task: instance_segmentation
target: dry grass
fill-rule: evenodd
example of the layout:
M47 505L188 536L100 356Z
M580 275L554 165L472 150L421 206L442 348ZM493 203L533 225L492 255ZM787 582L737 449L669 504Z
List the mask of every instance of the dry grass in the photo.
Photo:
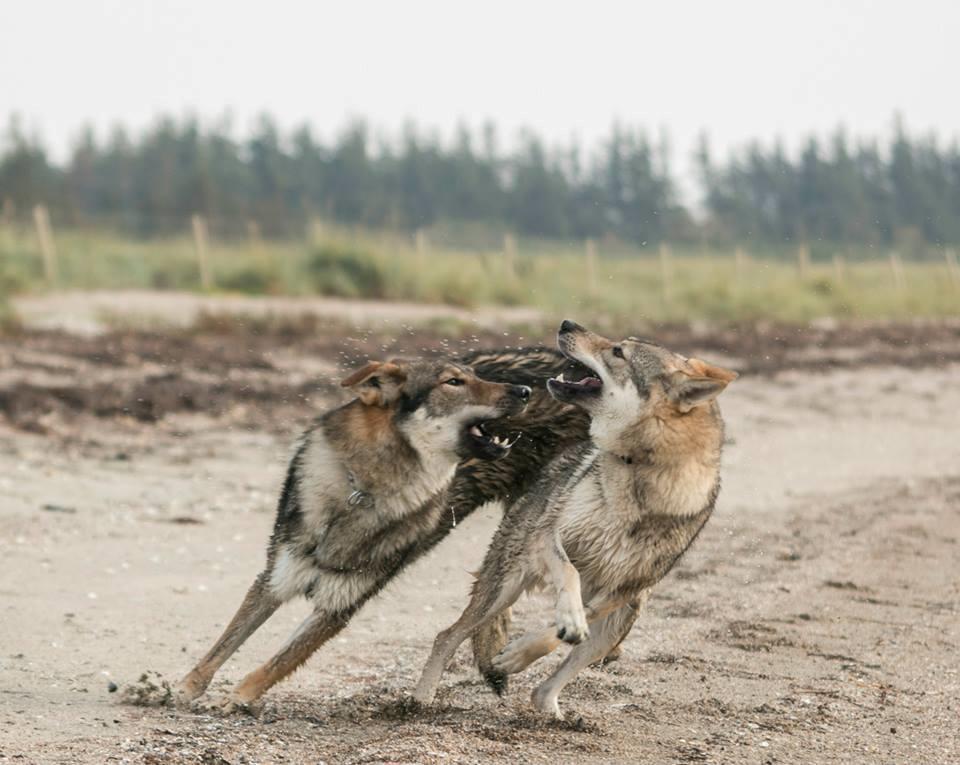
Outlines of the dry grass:
M779 253L759 253L738 263L731 252L696 253L677 251L664 262L657 251L603 246L591 267L581 245L521 241L511 258L500 251L468 251L426 246L419 252L408 237L325 228L323 236L313 241L211 243L209 255L216 291L255 294L324 294L459 305L531 305L550 315L569 313L612 320L625 317L655 320L765 320L804 321L819 317L854 318L897 318L960 315L960 285L952 281L945 262L905 263L899 282L887 258L848 259L841 275L831 263L814 262L801 278L796 262ZM103 232L58 231L59 287L73 289L157 288L199 290L199 274L193 243L188 237L135 241ZM31 231L0 230L0 294L44 288L40 257Z

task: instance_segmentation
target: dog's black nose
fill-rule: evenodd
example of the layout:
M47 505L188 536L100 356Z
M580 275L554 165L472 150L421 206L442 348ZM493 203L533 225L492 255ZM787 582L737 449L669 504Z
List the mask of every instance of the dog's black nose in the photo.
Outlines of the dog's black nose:
M515 386L510 387L510 394L524 401L528 400L532 391L529 386Z
M567 333L577 331L581 331L585 329L582 326L570 320L566 319L562 321L559 330L560 333Z

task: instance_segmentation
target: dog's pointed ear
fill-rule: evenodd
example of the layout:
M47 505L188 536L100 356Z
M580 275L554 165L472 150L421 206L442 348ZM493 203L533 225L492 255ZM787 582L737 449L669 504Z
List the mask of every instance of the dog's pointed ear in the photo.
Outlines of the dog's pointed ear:
M691 371L682 370L674 372L670 377L668 388L668 396L679 412L686 413L696 407L710 403L738 376L736 372L712 365L697 359L688 359L688 365Z
M369 406L386 406L395 401L399 398L403 384L406 379L406 373L402 366L395 362L387 362L371 361L363 367L357 370L341 381L341 387L354 389L362 403Z
M710 364L702 360L695 358L690 358L687 362L697 375L723 381L727 383L731 382L737 379L739 375L737 372Z

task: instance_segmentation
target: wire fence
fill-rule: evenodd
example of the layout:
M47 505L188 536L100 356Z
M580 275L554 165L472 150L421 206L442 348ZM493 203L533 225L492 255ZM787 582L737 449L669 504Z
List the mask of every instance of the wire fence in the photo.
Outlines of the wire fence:
M639 248L614 240L552 242L526 238L492 227L439 226L413 231L363 229L312 216L282 235L249 217L171 216L148 223L117 215L55 219L44 204L27 211L7 208L0 212L0 289L3 285L4 261L26 263L25 270L50 287L96 288L120 285L281 292L299 289L308 254L332 241L350 246L328 263L308 264L312 269L328 269L320 289L367 296L364 286L337 286L337 281L356 277L362 268L380 268L384 258L394 261L380 281L436 281L439 261L455 259L449 279L502 282L504 286L488 293L497 302L536 302L542 284L557 280L551 271L571 263L577 277L570 287L553 286L601 303L614 292L635 288L638 295L652 293L665 313L703 297L692 293L691 276L706 263L718 263L714 279L700 288L716 301L745 302L753 292L758 302L770 281L792 279L806 292L821 292L834 301L885 302L898 311L922 311L924 302L931 302L931 311L960 313L960 267L956 251L945 247L937 260L917 265L892 251L817 248L815 257L808 242L776 248L750 248L746 244L727 248L664 243L654 248ZM407 298L468 301L469 283L433 292L409 286L402 292ZM147 256L149 252L153 271L149 278L124 281L115 277L123 268L146 267ZM120 248L121 254L102 259L97 250ZM374 297L400 294L381 285ZM166 231L138 236L136 230ZM134 243L154 243L147 250Z

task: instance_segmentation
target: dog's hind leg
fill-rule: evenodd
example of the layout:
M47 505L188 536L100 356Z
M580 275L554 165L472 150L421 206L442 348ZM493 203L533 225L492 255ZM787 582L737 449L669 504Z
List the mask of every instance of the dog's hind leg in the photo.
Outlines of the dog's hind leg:
M619 661L622 655L623 651L622 645L631 630L636 619L639 614L638 610L634 610L634 619L626 622L623 626L623 633L620 639L607 654L606 656L597 662L597 666L604 666Z
M513 604L526 588L523 577L517 576L506 582L501 582L498 590L492 592L476 589L468 605L458 620L452 626L438 634L435 640L432 652L425 666L413 695L414 699L422 703L430 703L434 698L437 686L444 670L458 648L472 633Z
M250 704L264 694L267 690L297 669L321 646L345 627L349 621L349 614L335 614L318 608L307 617L290 637L280 651L264 664L246 676L230 694L223 706L226 712Z
M231 655L276 611L281 602L270 590L268 580L268 571L259 575L248 591L240 607L218 640L204 657L178 684L175 693L177 703L188 703L203 694L216 672Z
M558 704L558 697L565 686L581 671L588 666L604 658L614 647L620 643L635 621L639 604L631 603L612 612L594 622L588 639L574 647L555 672L532 693L533 705L540 711L562 719Z
M472 644L474 659L476 665L487 685L498 695L503 695L508 685L507 674L499 670L495 665L496 659L508 642L511 619L511 610L506 608L474 632L472 639Z

